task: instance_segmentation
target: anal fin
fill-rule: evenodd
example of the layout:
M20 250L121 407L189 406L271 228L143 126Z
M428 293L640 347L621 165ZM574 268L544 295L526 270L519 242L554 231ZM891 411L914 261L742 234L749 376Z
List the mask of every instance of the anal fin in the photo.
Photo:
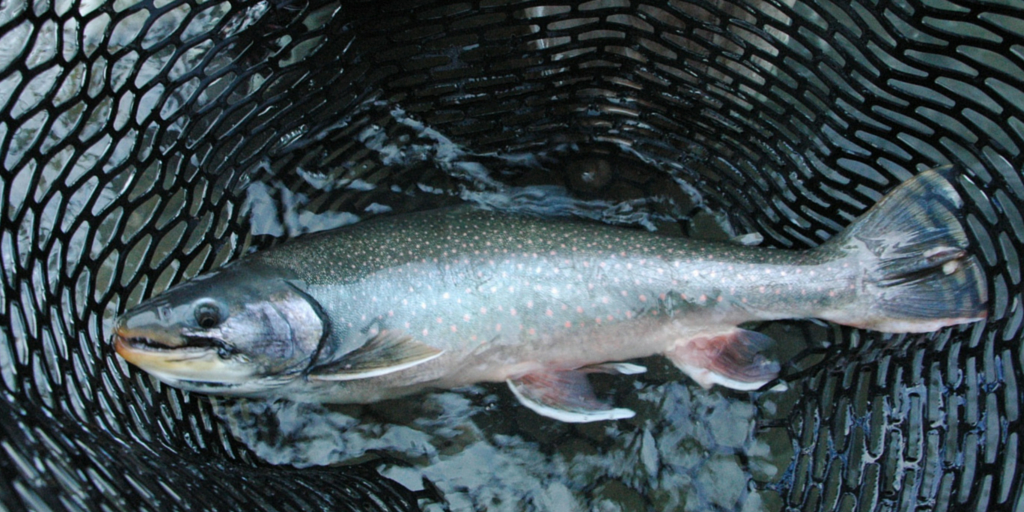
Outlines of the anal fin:
M704 388L709 388L715 384L738 390L756 390L777 377L780 367L777 362L767 357L764 352L775 344L774 340L763 334L738 328L734 328L720 333L697 337L679 342L665 354L676 366Z
M597 400L583 370L551 370L544 372L531 373L506 381L513 393L522 404L540 415L565 422L579 423L630 418L636 415L633 411L621 408L614 408Z
M309 379L327 381L341 381L362 379L385 375L425 363L441 355L444 351L417 341L410 336L400 331L383 330L364 345L335 361L314 367L309 374Z

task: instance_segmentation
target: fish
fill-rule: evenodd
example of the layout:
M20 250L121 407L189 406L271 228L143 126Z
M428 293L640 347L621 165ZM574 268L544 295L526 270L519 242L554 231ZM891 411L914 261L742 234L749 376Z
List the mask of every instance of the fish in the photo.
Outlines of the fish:
M112 344L120 357L171 386L198 393L321 403L371 403L435 389L452 389L485 382L505 383L518 401L542 416L569 423L624 419L635 413L597 398L587 378L592 372L635 376L646 369L629 361L661 354L698 385L757 391L778 379L780 365L771 354L776 344L769 336L743 327L752 322L813 318L881 332L923 333L987 318L987 280L960 221L962 203L948 170L927 170L902 183L844 229L817 247L799 251L692 240L581 220L555 219L461 207L371 219L341 228L303 236L248 255L211 272L172 287L124 312L115 320Z

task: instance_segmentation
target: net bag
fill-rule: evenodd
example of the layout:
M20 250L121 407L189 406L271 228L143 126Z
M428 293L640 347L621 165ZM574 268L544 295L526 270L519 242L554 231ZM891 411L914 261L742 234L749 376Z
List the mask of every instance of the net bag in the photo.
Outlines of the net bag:
M1024 510L1024 488L1020 474L1021 256L1024 251L1024 178L1024 6L1015 1L605 0L566 2L499 0L260 1L124 0L0 0L0 504L11 510L267 509L278 510L547 509L559 504L641 510L921 510ZM189 277L286 238L379 215L471 201L490 205L535 204L605 221L694 235L706 224L722 226L720 237L758 232L768 247L805 248L821 244L902 180L927 168L954 164L968 235L988 274L989 321L927 335L891 336L805 322L784 327L808 332L809 348L788 354L786 400L757 393L733 399L761 406L752 436L766 433L788 450L779 471L761 474L744 455L737 455L744 487L719 490L704 463L690 475L681 463L644 450L667 442L657 411L644 419L643 442L606 452L643 462L648 479L579 479L544 499L458 501L457 493L379 475L379 463L299 468L271 463L217 414L223 404L166 387L116 357L109 343L112 319L131 305ZM538 426L538 453L572 458L572 439L598 431L568 430L553 434ZM697 489L684 497L666 494L650 481ZM628 383L609 381L619 395L634 394Z

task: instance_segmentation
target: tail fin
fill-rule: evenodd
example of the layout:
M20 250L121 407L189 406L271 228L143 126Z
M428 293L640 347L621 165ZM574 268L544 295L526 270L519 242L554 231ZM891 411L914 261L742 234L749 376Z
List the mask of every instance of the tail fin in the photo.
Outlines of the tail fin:
M858 300L855 309L831 319L839 323L889 332L929 332L948 326L986 319L988 294L985 275L979 261L968 252L969 243L958 216L962 200L946 177L949 167L939 170L929 170L898 186L850 226L819 249L823 251L856 251L869 261L864 284L865 295Z

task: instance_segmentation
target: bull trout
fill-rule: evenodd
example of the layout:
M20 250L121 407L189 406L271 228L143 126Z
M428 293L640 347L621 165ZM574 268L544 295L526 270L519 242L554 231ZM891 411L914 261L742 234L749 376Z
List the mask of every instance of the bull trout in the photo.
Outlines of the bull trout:
M542 415L569 423L628 418L634 413L596 399L586 375L593 372L633 374L645 369L625 361L661 353L701 386L720 385L739 390L757 389L776 378L780 367L766 353L773 341L765 335L737 327L745 322L814 317L850 326L888 332L926 332L986 318L987 283L958 218L961 199L943 174L932 170L903 183L843 231L815 249L796 251L692 241L581 221L555 220L461 208L383 218L308 236L250 255L143 302L117 319L113 341L117 354L170 385L195 392L329 403L369 403L436 388L455 388L481 382L506 382L518 401Z

